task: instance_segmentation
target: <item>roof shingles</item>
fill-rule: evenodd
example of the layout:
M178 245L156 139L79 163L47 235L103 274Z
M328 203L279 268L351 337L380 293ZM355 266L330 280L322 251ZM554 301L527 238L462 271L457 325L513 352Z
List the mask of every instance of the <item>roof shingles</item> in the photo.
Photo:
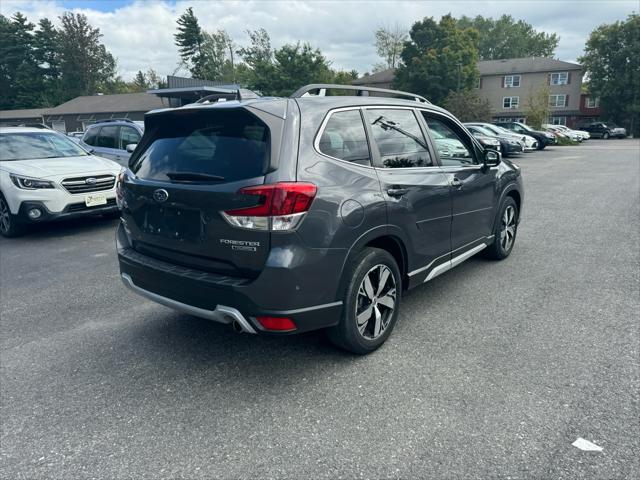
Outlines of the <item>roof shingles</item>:
M496 75L514 73L551 72L555 71L581 70L582 66L578 64L567 62L545 57L529 57L527 58L522 58L482 61L478 62L478 68L481 75Z
M83 114L104 113L135 112L145 111L166 107L158 96L146 93L130 93L126 94L98 95L77 97L53 108L49 109L45 114L49 115Z

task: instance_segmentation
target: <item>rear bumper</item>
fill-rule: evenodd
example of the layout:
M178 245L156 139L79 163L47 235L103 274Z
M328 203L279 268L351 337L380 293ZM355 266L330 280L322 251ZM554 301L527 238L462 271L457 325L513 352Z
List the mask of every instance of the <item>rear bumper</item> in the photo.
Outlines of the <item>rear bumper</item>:
M308 302L302 306L300 297L304 297L304 291L314 286L301 284L294 268L288 273L286 269L273 269L267 266L258 279L237 278L193 269L169 263L139 253L130 246L122 223L116 233L121 277L126 286L139 294L168 307L196 316L223 323L239 322L245 332L254 333L287 334L304 332L329 327L338 323L342 312L342 301L335 301L335 292L328 288L321 303ZM288 317L296 324L296 330L286 332L266 331L255 318L260 316ZM336 284L335 278L327 281L331 284Z

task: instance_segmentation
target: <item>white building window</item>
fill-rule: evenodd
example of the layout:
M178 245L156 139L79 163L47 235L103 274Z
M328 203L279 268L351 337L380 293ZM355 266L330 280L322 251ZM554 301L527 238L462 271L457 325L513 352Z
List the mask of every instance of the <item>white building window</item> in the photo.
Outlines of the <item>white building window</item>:
M507 109L510 108L517 108L519 105L519 97L517 96L514 96L510 97L504 97L503 100L503 108Z
M564 116L552 116L554 117L550 117L550 123L553 125L566 125L566 117Z
M53 129L59 132L66 133L66 124L64 120L60 121L52 121L51 125Z
M514 122L525 123L526 125L526 118L524 117L494 117L493 120L495 122Z
M549 100L549 106L552 107L562 107L566 106L567 95L563 94L556 94L554 95L550 95Z
M587 97L586 104L586 108L598 108L600 104L600 100L599 97Z
M521 87L520 86L521 75L509 75L508 76L504 76L504 78L503 83L505 88Z
M556 73L552 73L551 75L550 82L551 85L564 85L568 84L568 76L569 78L568 72L560 72Z

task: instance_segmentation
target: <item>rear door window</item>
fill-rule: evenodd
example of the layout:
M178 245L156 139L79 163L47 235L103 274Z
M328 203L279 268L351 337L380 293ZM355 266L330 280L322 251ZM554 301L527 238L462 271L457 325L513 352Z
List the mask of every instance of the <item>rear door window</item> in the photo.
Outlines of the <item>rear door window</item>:
M127 145L132 144L139 144L141 137L137 130L131 127L125 126L120 126L120 141L119 148L125 150Z
M94 127L95 128L91 128L87 131L83 140L87 145L95 146L97 142L97 136L99 129Z
M118 147L118 133L119 127L111 125L101 127L98 135L97 140L96 146L99 147L117 149Z
M374 141L378 149L380 156L379 160L375 166L382 168L413 168L434 166L434 164L418 122L412 110L400 109L376 109L366 109L367 121L370 126Z
M171 113L150 119L143 141L146 146L132 161L131 169L139 178L164 181L171 181L167 173L190 173L210 175L220 177L220 181L232 182L237 180L261 176L265 174L270 160L270 129L259 119L243 109L222 109L218 111L182 112L175 114Z
M370 165L370 155L364 126L359 110L336 111L331 115L323 131L319 141L318 148L320 152L330 157L362 165Z

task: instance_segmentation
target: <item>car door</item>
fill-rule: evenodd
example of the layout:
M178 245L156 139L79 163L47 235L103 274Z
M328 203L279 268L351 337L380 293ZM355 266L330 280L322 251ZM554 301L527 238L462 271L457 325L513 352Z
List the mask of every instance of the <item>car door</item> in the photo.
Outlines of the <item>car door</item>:
M604 135L606 128L604 124L602 123L597 123L593 125L593 132L596 136L601 137Z
M485 243L488 237L492 234L496 199L496 184L497 168L486 168L481 159L482 151L460 125L448 117L432 112L422 111L422 115L431 136L445 139L434 141L442 170L446 176L450 187L452 207L451 238L451 247L454 257L459 253ZM452 144L458 148L451 148Z
M119 143L118 147L120 160L116 160L123 165L127 165L131 155L126 149L127 145L133 144L137 144L140 142L141 136L135 128L121 124L120 128L119 139Z
M373 160L386 202L388 223L392 234L396 232L404 239L408 252L409 277L412 284L423 281L434 268L449 260L451 247L450 240L451 209L450 188L447 178L436 162L433 146L427 140L413 108L375 107L364 109Z

